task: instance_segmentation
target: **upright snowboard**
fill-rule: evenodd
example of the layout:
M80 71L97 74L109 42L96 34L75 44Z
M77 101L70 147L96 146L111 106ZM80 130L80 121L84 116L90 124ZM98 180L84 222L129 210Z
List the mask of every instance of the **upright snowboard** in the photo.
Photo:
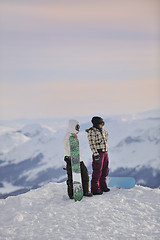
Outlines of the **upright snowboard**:
M70 145L71 159L72 172L73 186L73 196L75 200L76 201L80 201L83 197L82 181L81 178L80 160L79 155L79 142L77 138L73 136L70 136L69 141Z
M110 187L115 187L119 188L130 189L134 187L135 185L135 179L132 177L108 177L106 178L107 184L107 186ZM90 179L91 181L91 177L90 175Z

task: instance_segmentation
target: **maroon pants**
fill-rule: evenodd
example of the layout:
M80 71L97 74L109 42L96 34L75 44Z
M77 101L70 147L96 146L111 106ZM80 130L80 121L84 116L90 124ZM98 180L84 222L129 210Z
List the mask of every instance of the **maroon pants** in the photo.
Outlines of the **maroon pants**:
M106 179L106 178L108 175L109 170L108 167L109 163L108 152L101 152L99 153L100 157L100 162L101 163L97 164L94 158L94 154L92 157L93 159L92 166L93 171L92 173L91 188L91 192L97 192L99 190L105 190L107 186Z

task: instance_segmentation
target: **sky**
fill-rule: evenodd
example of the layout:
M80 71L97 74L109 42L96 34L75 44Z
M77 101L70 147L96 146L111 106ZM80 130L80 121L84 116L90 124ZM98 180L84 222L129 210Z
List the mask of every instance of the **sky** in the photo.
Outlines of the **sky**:
M160 4L160 0L137 0L133 1L127 0L80 0L18 0L0 0L0 7L0 120L9 120L23 118L33 119L40 118L59 118L80 116L122 114L133 113L160 108L160 75L159 64L160 56L159 43L160 27L159 29Z

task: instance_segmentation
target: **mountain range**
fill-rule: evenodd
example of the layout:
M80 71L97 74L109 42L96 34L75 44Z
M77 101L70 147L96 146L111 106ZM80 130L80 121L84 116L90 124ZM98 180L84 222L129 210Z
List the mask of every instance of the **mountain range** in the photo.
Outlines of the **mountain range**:
M38 119L32 120L21 119L12 121L0 121L0 197L5 198L10 195L16 195L44 185L50 182L61 182L66 180L66 172L62 169L65 165L64 159L63 138L67 130L67 123L68 119ZM130 115L110 116L104 117L105 123L105 128L109 134L108 144L109 146L110 171L109 176L131 176L135 178L137 184L154 188L159 188L160 184L160 110L146 112L135 115ZM91 153L88 142L87 136L85 129L91 126L90 118L85 117L79 119L81 127L79 135L80 147L80 154L87 167L90 175L92 171L91 166Z

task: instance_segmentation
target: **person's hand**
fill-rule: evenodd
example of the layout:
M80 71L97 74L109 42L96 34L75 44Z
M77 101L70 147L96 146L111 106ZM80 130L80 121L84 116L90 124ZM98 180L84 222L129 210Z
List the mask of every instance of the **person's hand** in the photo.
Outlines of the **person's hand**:
M66 156L65 155L64 160L66 163L70 163L71 161L71 157L70 156Z
M94 159L96 164L100 164L100 155L96 155L95 157L94 155Z

